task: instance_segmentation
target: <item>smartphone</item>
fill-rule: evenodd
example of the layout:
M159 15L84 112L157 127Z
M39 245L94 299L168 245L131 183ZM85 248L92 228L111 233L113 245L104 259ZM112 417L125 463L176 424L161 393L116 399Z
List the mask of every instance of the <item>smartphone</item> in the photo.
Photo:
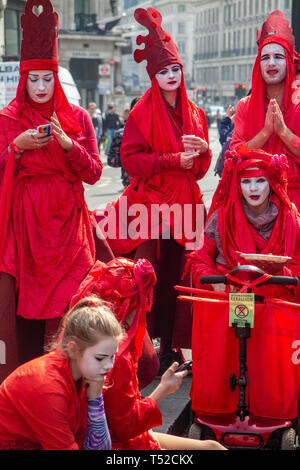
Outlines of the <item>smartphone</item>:
M190 370L192 368L193 360L189 360L187 361L186 361L177 368L175 372L178 372L186 370Z
M40 133L45 134L49 136L51 135L51 124L47 124L45 125L41 125L37 127L37 132Z

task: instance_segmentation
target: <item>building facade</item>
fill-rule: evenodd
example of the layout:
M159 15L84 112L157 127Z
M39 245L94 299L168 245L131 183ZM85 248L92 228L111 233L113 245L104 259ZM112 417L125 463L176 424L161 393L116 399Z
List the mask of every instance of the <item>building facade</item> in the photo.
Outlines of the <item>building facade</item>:
M193 97L202 105L206 103L227 105L235 102L249 90L253 66L257 52L256 37L257 32L271 11L279 8L291 22L292 0L176 0L172 1L162 0L145 1L141 0L121 0L120 9L126 14L120 23L124 28L124 37L127 42L127 49L123 51L123 80L126 91L130 93L136 93L144 91L150 84L145 69L145 64L136 64L133 59L133 51L137 47L135 42L137 34L143 34L142 30L133 18L135 8L153 6L161 12L163 17L163 26L172 36L178 47L185 66L185 72L188 89L195 91Z
M194 57L194 77L195 83L204 94L207 101L225 104L233 103L250 89L251 84L252 70L257 53L257 46L256 41L257 31L270 13L279 8L291 22L292 0L198 0L195 11L195 21L194 40L195 44Z
M70 70L76 83L82 98L81 103L85 108L89 101L95 101L101 109L105 109L108 103L113 103L122 108L123 104L123 94L121 69L122 47L123 43L120 33L114 32L114 28L118 23L120 19L117 0L52 0L53 7L59 14L60 24L59 41L58 41L60 65ZM0 0L0 48L2 61L19 60L21 38L20 17L24 10L25 0Z

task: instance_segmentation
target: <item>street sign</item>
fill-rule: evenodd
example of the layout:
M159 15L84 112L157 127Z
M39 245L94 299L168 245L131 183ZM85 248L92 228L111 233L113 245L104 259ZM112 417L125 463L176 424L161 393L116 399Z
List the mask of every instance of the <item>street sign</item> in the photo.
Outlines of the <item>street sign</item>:
M111 68L110 64L100 64L99 67L99 76L102 77L109 77L111 74Z

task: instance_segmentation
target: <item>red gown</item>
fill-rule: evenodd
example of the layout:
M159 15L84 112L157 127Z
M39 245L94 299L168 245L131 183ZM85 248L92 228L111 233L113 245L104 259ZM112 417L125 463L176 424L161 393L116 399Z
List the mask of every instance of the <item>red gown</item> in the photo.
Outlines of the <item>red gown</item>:
M154 400L150 397L142 398L139 391L137 377L136 373L137 369L137 362L134 344L131 344L128 348L118 359L114 366L107 383L108 387L103 389L104 402L109 429L111 434L113 450L156 450L160 449L157 441L149 431L154 427L162 424L162 418L160 410Z
M64 152L55 139L42 150L26 151L17 164L12 198L11 215L9 222L4 254L0 266L0 271L10 274L15 278L18 291L18 299L17 314L25 318L42 320L62 316L72 296L76 291L81 281L94 263L95 253L90 212L86 206L82 181L92 185L101 177L102 165L99 155L94 130L88 114L81 108L73 105L73 112L82 129L80 135L70 135L75 145L69 153ZM16 116L13 106L2 110L0 114L1 133L0 138L0 168L4 167L8 155L7 148L14 138L25 130ZM36 112L36 126L46 122Z
M82 448L87 422L87 402L85 388L81 387L77 390L72 374L69 360L56 351L33 360L19 367L0 385L0 407L1 411L0 430L0 449L7 449L22 448L52 450L77 450Z
M170 119L170 123L173 129L179 151L175 152L160 152L151 147L145 136L139 128L136 120L130 115L127 121L123 137L121 151L122 164L124 168L130 175L130 184L125 190L120 199L113 204L114 211L111 215L117 223L116 238L109 237L109 243L115 254L119 255L130 252L146 240L151 239L151 228L158 234L157 238L169 227L171 235L180 245L185 246L188 237L185 238L184 223L184 217L180 226L172 219L166 219L164 229L161 223L156 226L151 212L155 206L165 204L169 207L179 205L182 209L184 204L189 205L203 204L202 194L197 181L204 177L209 168L211 161L211 151L209 150L197 157L192 171L185 171L180 166L180 153L184 151L181 140L183 132L182 112L180 105L175 109L165 103ZM137 216L131 216L125 217L125 211L133 208L134 204L142 204L147 211L146 217L141 219L141 228L136 228L142 234L134 239L127 236L127 229ZM208 142L208 129L204 113L200 108L194 107L194 118L197 123L197 135ZM111 224L110 216L106 223ZM182 231L182 236L177 235Z

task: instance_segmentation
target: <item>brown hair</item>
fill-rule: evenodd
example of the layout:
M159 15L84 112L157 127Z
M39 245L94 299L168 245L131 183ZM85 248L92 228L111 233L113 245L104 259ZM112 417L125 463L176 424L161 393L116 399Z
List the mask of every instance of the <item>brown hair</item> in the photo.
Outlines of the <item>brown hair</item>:
M67 313L62 322L61 330L58 336L58 340L49 348L52 350L58 348L63 352L65 352L67 344L70 340L75 340L79 350L82 352L88 347L95 345L103 336L108 336L118 341L122 339L122 327L115 317L109 304L103 301L94 295L82 299Z

